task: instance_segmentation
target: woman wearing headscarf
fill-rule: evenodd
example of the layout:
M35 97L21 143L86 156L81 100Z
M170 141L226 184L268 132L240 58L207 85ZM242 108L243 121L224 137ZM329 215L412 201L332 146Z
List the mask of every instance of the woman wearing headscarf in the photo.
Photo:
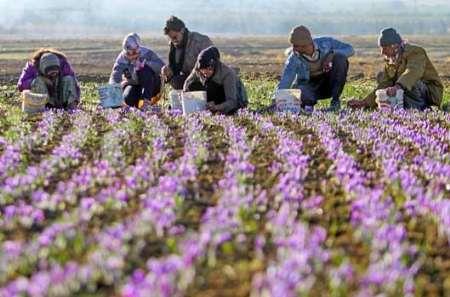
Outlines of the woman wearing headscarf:
M235 112L240 108L246 107L247 103L247 96L244 85L234 70L220 61L220 53L216 47L211 46L201 52L198 57L195 68L185 82L184 87L184 92L197 91L206 91L207 95L207 107L210 111L225 114L231 114Z
M153 51L141 45L141 40L137 33L131 33L124 38L122 46L122 51L118 56L115 62L110 78L110 84L121 84L123 91L123 98L126 104L137 108L141 99L148 102L160 92L161 84L160 73L164 63Z
M48 100L47 107L54 108L60 108L71 109L76 108L80 101L80 88L74 71L64 54L53 49L43 48L33 54L32 58L25 66L19 79L17 87L20 92L27 90L35 93L48 95Z

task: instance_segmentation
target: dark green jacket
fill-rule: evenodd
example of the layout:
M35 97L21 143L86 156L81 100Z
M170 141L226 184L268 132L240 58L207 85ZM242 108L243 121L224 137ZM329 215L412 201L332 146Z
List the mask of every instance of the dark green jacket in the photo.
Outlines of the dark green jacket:
M377 88L365 98L366 103L371 107L376 107L375 98L376 100L375 90L382 89L398 84L407 90L410 91L419 80L423 81L427 86L430 92L431 102L430 103L437 106L441 106L443 97L443 93L444 87L438 73L428 56L424 48L411 44L406 44L398 63L396 65L386 64L383 72L379 79Z

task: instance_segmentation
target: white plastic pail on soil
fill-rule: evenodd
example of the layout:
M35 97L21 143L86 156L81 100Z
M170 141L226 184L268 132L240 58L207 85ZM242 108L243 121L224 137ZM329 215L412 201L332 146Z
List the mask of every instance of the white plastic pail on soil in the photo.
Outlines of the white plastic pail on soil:
M299 89L281 89L276 91L275 98L275 102L277 111L284 112L291 112L296 113L300 112L301 106L301 90Z
M194 92L186 92L182 93L182 103L183 115L186 115L195 112L202 111L206 110L206 104L207 100L206 93L205 91L196 91Z
M42 112L45 110L45 105L47 104L48 100L48 96L47 94L43 94L33 93L29 90L26 90L22 92L22 111L30 114Z
M401 89L397 90L396 96L392 97L387 95L386 89L381 89L376 91L376 100L378 107L382 109L391 107L392 108L403 108L404 106L404 91Z
M173 90L169 92L170 105L172 110L182 110L182 93L184 93L180 90Z
M101 86L98 89L100 99L100 103L102 107L107 108L111 108L118 107L122 106L123 102L123 98L121 86L118 84L109 84Z

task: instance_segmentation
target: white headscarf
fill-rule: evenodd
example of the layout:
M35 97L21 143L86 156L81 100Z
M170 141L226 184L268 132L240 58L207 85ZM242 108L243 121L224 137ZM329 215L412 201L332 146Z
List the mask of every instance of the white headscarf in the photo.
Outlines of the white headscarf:
M139 49L141 46L141 40L138 34L136 33L131 33L127 35L123 41L123 45L122 43L123 49L124 51L133 50Z

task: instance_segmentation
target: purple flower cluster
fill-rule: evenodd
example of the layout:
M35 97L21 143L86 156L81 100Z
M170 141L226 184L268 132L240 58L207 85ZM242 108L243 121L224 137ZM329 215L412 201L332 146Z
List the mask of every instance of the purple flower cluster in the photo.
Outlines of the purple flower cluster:
M61 144L54 149L49 158L45 159L39 164L28 167L25 173L20 173L16 175L8 177L3 181L0 191L0 202L1 204L14 199L22 199L35 188L40 185L47 185L52 178L60 172L72 167L80 164L83 155L80 150L92 128L91 124L92 116L84 112L80 111L70 115L73 125L73 130L62 138Z
M351 222L365 239L370 241L372 245L370 264L362 283L361 296L369 296L375 287L382 288L387 291L393 291L400 281L404 282L404 294L409 296L411 293L414 276L417 271L416 265L404 262L405 257L414 256L416 249L407 242L402 218L392 199L384 190L384 185L380 184L370 188L365 184L367 173L361 170L356 162L351 156L344 152L342 144L335 134L331 125L325 122L316 128L317 132L330 158L336 165L336 175L340 180L344 188L351 198ZM351 126L353 132L359 128ZM338 123L345 125L345 119Z
M406 224L410 218L433 218L444 238L450 239L450 147L449 115L441 112L423 113L399 110L387 112L345 112L334 114L317 112L308 117L285 114L265 116L242 111L233 117L214 116L207 112L184 117L178 112L109 110L91 112L79 111L73 113L47 112L34 131L25 132L16 142L0 136L0 296L70 296L79 293L93 293L99 285L108 286L114 294L128 297L149 296L184 296L200 272L222 265L221 255L233 250L246 251L256 258L247 264L263 268L252 276L251 296L295 296L311 294L323 279L334 292L354 293L359 296L394 295L402 288L404 296L414 296L415 279L423 263L424 254L407 232ZM320 158L326 158L327 181L317 181L318 187L337 185L344 191L338 202L347 202L349 211L347 235L367 247L368 266L362 272L340 245L334 246L337 237L332 229L315 221L330 204L326 197L313 194L321 191L310 179L317 172L313 167ZM213 205L203 206L207 198L197 191L209 176L203 176L203 170L209 173L210 161L216 158L215 145L207 131L216 126L223 128L227 151L220 154L224 165L216 184ZM267 166L266 174L273 186L255 185L255 177L259 178L262 166L252 163L257 152L266 145L265 134L273 145L274 158ZM29 163L30 154L50 144L51 152ZM310 136L287 130L292 125L312 131ZM92 139L96 139L95 152L87 153ZM149 252L154 246L162 249L162 255ZM225 270L230 273L235 267L228 266L227 257ZM95 122L95 117L103 117L102 123ZM309 146L318 142L317 151ZM185 218L186 211L190 214L187 225ZM191 226L191 213L195 221Z
M157 150L164 148L158 145L134 165L125 169L126 179L119 179L118 174L122 168L110 167L107 161L100 161L95 168L84 168L68 182L74 186L68 188L79 194L91 187L84 184L88 179L92 186L102 184L104 188L93 197L80 198L80 207L65 215L65 223L55 223L46 228L39 237L29 243L15 242L8 242L8 246L17 246L13 253L6 253L0 256L0 271L14 271L22 262L13 262L19 256L29 265L37 261L36 255L40 255L54 247L56 237L64 242L69 240L86 228L86 224L95 215L99 215L104 212L108 201L114 202L116 206L126 207L126 193L132 193L139 192L147 188L155 179L152 174L159 159L166 156L166 152ZM106 229L97 236L85 239L87 244L99 244L95 252L89 256L90 260L87 265L76 265L74 269L70 269L72 273L58 283L62 287L68 283L87 283L93 280L85 275L92 275L91 271L101 272L107 275L110 271L117 273L120 268L121 259L117 255L126 255L121 247L132 235L128 236L124 226L137 229L138 225L133 217L123 223ZM48 268L44 267L28 279L21 278L11 282L0 292L6 296L16 296L16 288L21 284L22 292L27 292L32 296L44 296L55 288L51 286L41 286L42 295L33 295L29 292L34 285L36 278L43 278L52 279L62 271L72 267L72 262L63 266L56 264ZM147 128L148 133L164 139L166 128L159 123L158 117L154 117L153 125ZM46 203L52 200L52 196L65 198L57 190L54 195L42 198L37 202ZM154 143L161 144L163 140L154 138ZM65 288L68 293L72 289ZM154 129L160 132L150 132ZM67 189L61 185L61 190ZM123 241L116 241L123 237Z
M50 111L43 114L43 118L38 124L35 132L27 135L12 143L3 140L4 147L1 155L0 156L0 182L2 182L20 166L23 161L23 154L31 154L31 150L37 147L45 145L52 140L62 121L62 113Z
M326 237L326 230L320 227L310 228L298 219L298 210L303 209L311 209L320 206L321 199L308 199L304 195L304 180L308 173L309 157L302 154L303 146L301 142L294 139L292 134L279 127L272 126L269 122L261 124L263 130L274 132L278 137L278 146L276 150L281 160L280 166L274 166L279 179L275 189L277 194L275 204L267 214L267 228L271 234L271 239L277 250L276 260L269 264L264 274L257 274L253 280L253 292L255 296L297 296L301 293L306 294L311 288L315 281L315 274L329 258L329 253L322 247Z
M154 295L155 296L182 296L185 289L192 280L195 273L195 264L201 259L207 257L210 263L215 262L216 248L230 239L239 232L241 223L239 219L239 210L249 207L252 202L252 196L245 179L251 178L254 170L248 159L252 149L248 146L245 129L235 126L232 120L221 115L210 120L224 126L230 141L230 146L226 161L226 166L223 179L219 183L219 189L221 197L216 206L208 208L203 216L199 232L194 234L188 234L180 244L181 255L175 254L159 259L150 259L147 263L148 273L146 274L139 270L134 273L132 278L122 290L122 295L129 297ZM191 136L192 141L198 137ZM185 143L189 144L190 140Z

